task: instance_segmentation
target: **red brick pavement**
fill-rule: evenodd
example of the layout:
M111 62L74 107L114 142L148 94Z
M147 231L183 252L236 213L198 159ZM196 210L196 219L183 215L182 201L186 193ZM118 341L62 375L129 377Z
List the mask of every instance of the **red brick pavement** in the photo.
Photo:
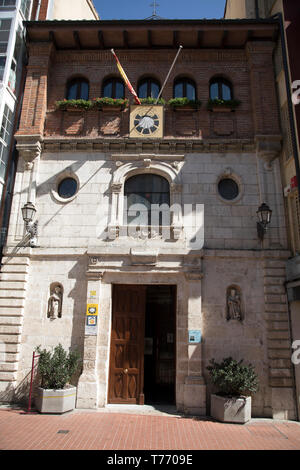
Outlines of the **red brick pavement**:
M300 423L294 422L284 422L268 420L253 420L245 425L226 424L215 422L209 418L196 418L160 415L156 416L150 415L126 414L122 413L90 412L79 410L62 415L42 415L37 413L27 414L22 409L2 408L0 412L0 450L300 450ZM68 433L58 433L58 431L68 431Z

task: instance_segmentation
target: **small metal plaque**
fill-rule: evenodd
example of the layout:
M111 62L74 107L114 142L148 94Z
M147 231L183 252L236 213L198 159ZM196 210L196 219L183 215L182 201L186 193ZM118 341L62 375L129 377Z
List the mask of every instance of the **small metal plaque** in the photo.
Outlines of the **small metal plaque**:
M201 330L189 330L189 343L193 344L197 344L201 343Z

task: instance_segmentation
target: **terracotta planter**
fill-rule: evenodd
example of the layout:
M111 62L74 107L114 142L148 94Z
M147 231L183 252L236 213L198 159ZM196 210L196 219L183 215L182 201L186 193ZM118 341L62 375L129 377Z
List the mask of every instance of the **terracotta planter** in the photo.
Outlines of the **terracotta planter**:
M104 112L119 112L123 110L124 108L121 106L111 106L107 105L106 107L106 105L102 107L99 107L99 111L100 110Z
M235 423L243 424L248 422L251 418L251 397L225 397L213 394L211 397L211 416L217 420L222 422Z
M47 413L60 414L74 409L76 400L76 387L72 386L69 386L65 388L58 390L38 388L37 395L35 399L35 405L37 410L41 413Z
M188 106L174 106L172 107L174 111L179 112L194 112L198 111L198 107Z
M213 112L231 112L235 111L235 108L233 108L226 106L215 106L217 107L212 107L211 110Z
M68 108L59 108L60 110L70 112L81 113L86 111L86 109L82 108L70 107L66 107Z

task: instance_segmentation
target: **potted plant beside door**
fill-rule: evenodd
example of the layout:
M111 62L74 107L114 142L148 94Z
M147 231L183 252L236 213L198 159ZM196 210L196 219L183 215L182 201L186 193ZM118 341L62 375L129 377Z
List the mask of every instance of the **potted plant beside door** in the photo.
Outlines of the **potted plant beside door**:
M75 408L76 394L76 387L70 384L71 378L78 368L80 356L77 351L66 352L60 343L59 345L54 348L53 352L43 350L39 347L35 349L39 355L38 369L41 379L41 385L38 389L35 403L37 410L43 413L63 413L71 410Z
M239 362L229 357L224 359L221 363L217 363L213 358L210 362L211 365L208 368L212 382L218 389L217 393L211 395L211 416L219 421L237 423L243 424L247 422L251 419L251 397L258 389L258 378L252 365L245 365L242 360Z

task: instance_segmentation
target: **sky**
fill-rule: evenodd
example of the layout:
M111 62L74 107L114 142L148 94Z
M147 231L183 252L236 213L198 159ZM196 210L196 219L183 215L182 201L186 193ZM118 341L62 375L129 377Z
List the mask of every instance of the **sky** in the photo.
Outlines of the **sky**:
M156 1L157 5L156 14L165 19L187 19L222 18L224 13L225 0L93 0L93 2L99 15L102 20L123 19L145 19L153 14L153 3Z

